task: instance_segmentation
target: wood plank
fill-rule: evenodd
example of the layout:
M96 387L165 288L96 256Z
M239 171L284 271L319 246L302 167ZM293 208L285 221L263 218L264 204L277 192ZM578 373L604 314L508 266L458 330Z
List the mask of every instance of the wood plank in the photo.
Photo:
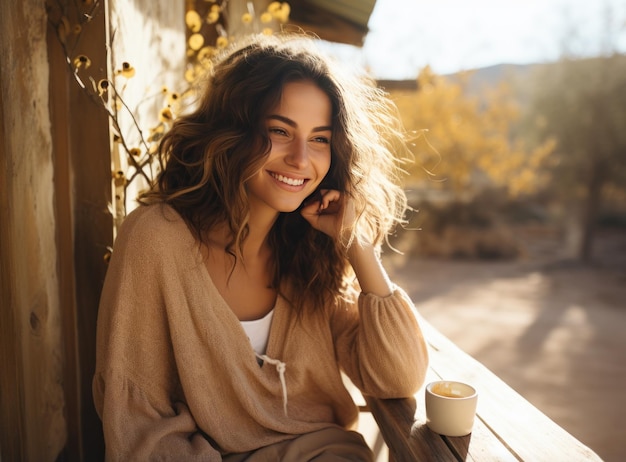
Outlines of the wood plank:
M392 460L399 462L418 460L449 461L457 461L442 438L433 434L425 425L426 420L422 387L415 397L403 399L378 399L366 396L365 399L378 425L389 450ZM429 371L427 382L438 379L433 372Z
M514 461L518 460L498 438L480 419L476 420L472 434L464 437L443 437L431 431L426 424L424 393L426 384L432 381L442 379L432 368L428 371L426 380L424 385L413 398L393 400L382 400L366 397L367 402L395 461L429 460L497 462Z
M0 169L0 458L4 461L56 460L65 443L66 435L65 404L63 394L63 358L60 316L59 291L56 285L56 270L59 257L55 245L53 153L49 130L47 81L48 61L45 51L46 12L42 1L28 0L19 2L0 2L0 42L3 47L0 58Z
M476 419L473 429L472 434L462 437L443 437L450 450L454 453L459 461L496 462L516 462L519 460L509 449L480 419Z
M95 361L95 336L98 304L106 267L103 257L113 241L113 222L108 206L111 201L111 168L109 120L107 115L77 83L67 67L65 53L55 35L53 27L65 15L72 24L79 24L86 11L79 3L65 0L49 3L48 55L50 59L50 111L55 157L55 175L57 247L61 254L57 271L62 292L60 296L65 347L63 384L65 393L68 436L64 453L58 457L68 461L88 460L93 461L103 460L104 444L100 421L93 404L91 385ZM74 53L88 55L92 66L81 78L88 83L88 75L96 80L107 76L109 29L106 6L102 3L87 25L82 28L79 43L70 45Z
M598 461L602 460L593 451L584 445L540 411L480 363L462 351L426 321L421 319L421 324L431 348L431 367L438 375L447 380L460 380L468 382L477 388L479 395L477 412L479 421L493 432L510 450L520 460L545 461L563 460L574 461Z
M383 400L374 399L366 397L369 406L374 417L377 422L394 461L400 462L420 460L445 461L458 461L442 438L433 436L428 428L421 422L414 423L414 416L416 409L416 402L415 398Z

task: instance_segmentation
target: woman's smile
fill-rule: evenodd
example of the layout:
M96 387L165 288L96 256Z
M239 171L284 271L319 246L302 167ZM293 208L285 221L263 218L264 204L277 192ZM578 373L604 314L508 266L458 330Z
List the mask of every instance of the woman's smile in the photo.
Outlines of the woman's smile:
M247 183L251 210L266 210L272 214L295 211L307 197L312 194L329 171L331 163L332 108L329 96L314 83L308 80L285 83L279 103L266 115L266 128L271 144L271 148L263 166Z
M293 187L299 187L304 185L307 179L301 178L297 178L286 176L273 172L269 172L271 176L281 184L286 185Z

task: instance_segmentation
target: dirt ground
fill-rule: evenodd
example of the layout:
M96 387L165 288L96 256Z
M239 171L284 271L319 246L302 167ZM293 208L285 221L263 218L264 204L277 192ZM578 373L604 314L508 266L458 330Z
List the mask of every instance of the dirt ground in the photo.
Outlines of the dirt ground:
M558 236L522 236L528 254L520 260L497 262L424 260L418 258L386 257L385 263L394 280L408 291L422 315L461 348L479 360L542 411L608 462L626 460L626 434L624 430L626 403L623 393L626 388L626 231L601 233L597 239L594 264L583 265L565 257L563 246Z

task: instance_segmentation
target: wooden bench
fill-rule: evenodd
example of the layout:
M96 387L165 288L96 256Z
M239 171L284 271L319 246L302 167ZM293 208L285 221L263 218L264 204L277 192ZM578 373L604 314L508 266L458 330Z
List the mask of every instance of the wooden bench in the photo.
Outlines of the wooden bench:
M477 414L472 433L465 437L444 437L434 433L426 425L424 398L424 387L412 398L387 400L364 397L368 408L372 414L389 449L390 460L398 462L431 461L520 461L541 462L602 461L597 455L540 411L480 363L462 351L426 321L422 319L421 324L430 348L430 365L426 382L443 379L464 381L474 386L479 392Z

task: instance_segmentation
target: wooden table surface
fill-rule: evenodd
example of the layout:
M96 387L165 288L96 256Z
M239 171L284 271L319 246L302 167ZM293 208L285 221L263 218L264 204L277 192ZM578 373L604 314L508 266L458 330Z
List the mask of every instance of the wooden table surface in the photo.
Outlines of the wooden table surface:
M465 353L424 320L420 321L430 348L430 367L425 384L435 380L454 380L463 381L474 386L478 392L477 414L472 433L464 437L444 437L434 433L426 425L424 398L424 386L413 398L384 400L364 397L378 425L389 450L391 460L398 462L429 461L517 461L542 462L602 461L597 455L545 415L480 363Z

